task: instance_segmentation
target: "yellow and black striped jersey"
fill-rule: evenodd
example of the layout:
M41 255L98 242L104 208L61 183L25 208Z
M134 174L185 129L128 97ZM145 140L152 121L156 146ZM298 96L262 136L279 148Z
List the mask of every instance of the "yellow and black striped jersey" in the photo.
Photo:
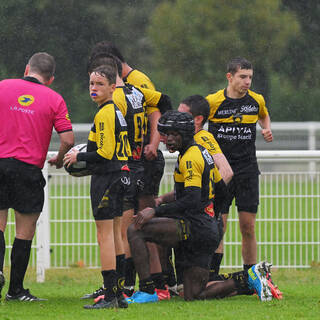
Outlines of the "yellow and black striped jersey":
M186 188L191 187L197 187L201 189L201 202L197 208L195 209L186 210L184 214L187 216L201 213L214 199L214 168L215 168L213 159L207 149L199 145L194 144L189 147L183 155L179 155L174 173L175 191L177 201L185 196Z
M235 175L247 173L259 172L257 163L255 143L256 139L256 124L258 120L268 115L268 113L263 96L252 91L248 90L247 94L243 98L237 99L232 99L226 96L226 89L222 89L215 93L207 96L206 98L210 105L209 126L209 130L214 136L220 147L230 164L233 170Z
M98 162L95 165L94 173L102 173L120 170L123 165L127 163L128 157L131 156L131 151L128 139L127 128L126 122L122 114L116 105L112 101L108 101L99 107L99 109L95 116L94 120L88 139L87 152L97 151L95 152L106 161Z
M124 82L132 85L136 87L138 87L151 90L156 90L155 86L154 85L147 75L138 70L134 69L129 72L129 73L123 80L125 81ZM151 107L147 109L147 113L148 115L154 112L155 111L159 111L159 109L155 107Z
M132 154L132 160L139 160L141 155L143 139L143 137L147 132L147 119L146 110L153 107L157 107L163 93L157 91L144 88L139 88L128 84L125 86L117 87L113 94L113 100L124 116L128 127L128 136Z
M208 150L211 155L217 154L222 152L216 140L215 139L212 134L205 130L200 130L194 135L194 139L197 144L201 145ZM216 166L214 168L214 182L217 183L222 180L222 178Z

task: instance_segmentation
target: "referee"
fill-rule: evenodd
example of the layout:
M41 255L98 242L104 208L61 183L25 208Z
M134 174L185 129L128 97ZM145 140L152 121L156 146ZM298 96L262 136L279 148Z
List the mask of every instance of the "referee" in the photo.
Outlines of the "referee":
M1 181L0 188L0 292L4 285L3 267L5 252L5 241L4 234L7 222L9 208L14 209L15 217L16 233L11 252L11 265L10 282L6 300L27 301L38 301L43 300L31 294L29 290L22 287L29 260L32 241L36 228L36 224L42 210L44 202L44 187L46 183L41 170L44 165L51 137L53 126L60 136L60 146L58 155L48 161L57 168L61 168L63 164L63 155L74 145L74 136L66 105L62 97L48 87L54 81L55 61L52 56L44 52L40 52L33 55L26 66L23 79L8 79L0 82L0 111L3 120L0 129L0 177Z

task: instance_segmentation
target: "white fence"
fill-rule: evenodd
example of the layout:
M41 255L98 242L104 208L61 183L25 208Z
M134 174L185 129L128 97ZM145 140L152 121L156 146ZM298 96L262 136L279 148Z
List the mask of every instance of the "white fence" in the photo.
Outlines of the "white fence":
M309 267L312 263L320 261L320 174L318 170L312 171L320 162L320 151L258 151L257 154L262 172L260 180L260 205L257 217L256 231L258 244L258 259L266 259L272 262L275 267L298 268ZM43 171L47 179L45 208L38 222L36 238L33 243L31 258L31 265L36 266L38 281L44 281L46 268L62 268L82 265L93 268L99 267L99 254L96 239L96 231L91 212L89 194L89 177L75 178L68 175L62 170L51 169L46 166ZM241 238L236 210L233 205L228 222L228 228L225 238L225 254L222 267L227 268L242 267L241 248ZM165 152L166 164L166 171L161 183L161 193L171 190L173 181L172 174L176 156ZM6 236L7 244L11 244L14 237L14 224L11 218ZM5 263L9 263L10 254L7 254Z

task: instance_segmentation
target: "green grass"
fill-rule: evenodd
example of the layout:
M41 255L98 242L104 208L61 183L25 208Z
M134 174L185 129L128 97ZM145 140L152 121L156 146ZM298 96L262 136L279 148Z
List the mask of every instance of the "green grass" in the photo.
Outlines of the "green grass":
M235 319L239 320L258 319L320 319L320 266L316 265L310 269L296 270L274 270L273 278L285 295L281 301L276 300L262 303L254 296L240 296L218 300L214 300L187 302L179 298L152 304L130 305L128 309L108 310L84 310L82 305L93 302L89 300L80 300L79 297L96 289L101 284L101 276L99 271L85 268L51 269L46 272L46 283L35 283L35 273L32 269L28 270L24 287L31 288L32 293L40 297L49 299L49 301L28 303L2 301L0 305L0 320L14 320L19 319L23 320L52 319L64 320L69 319L77 320L98 319L119 319L123 320L142 319L180 319L185 320L192 319ZM7 293L7 283L1 294ZM5 274L8 280L8 269Z

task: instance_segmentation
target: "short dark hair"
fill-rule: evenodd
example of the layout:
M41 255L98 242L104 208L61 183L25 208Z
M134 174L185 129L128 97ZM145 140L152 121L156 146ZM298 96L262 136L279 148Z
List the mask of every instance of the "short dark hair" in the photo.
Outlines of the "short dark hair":
M208 101L202 96L200 95L193 95L184 99L181 103L187 105L190 109L190 113L191 113L193 117L195 117L199 115L203 116L202 126L206 123L210 113L210 109Z
M116 78L117 70L115 62L112 66L112 64L105 65L101 65L94 69L90 74L95 73L96 73L106 78L109 82L109 84L115 84L116 82Z
M229 61L229 62L227 65L227 72L233 74L234 74L240 69L244 69L248 70L253 69L253 66L251 62L244 58L240 57L236 57Z
M115 56L111 54L101 53L95 55L90 57L88 63L87 67L87 71L89 74L96 68L102 65L107 65L112 64L113 66L115 62L117 68L117 72L120 77L122 76L122 65L120 60Z
M44 78L47 82L54 74L56 65L54 57L49 54L45 52L40 52L36 53L29 59L28 64L30 67L30 71L38 74Z
M94 47L92 48L90 56L93 56L102 53L115 55L123 64L125 61L125 60L123 56L119 50L112 42L108 41L102 41L97 43L96 43Z

